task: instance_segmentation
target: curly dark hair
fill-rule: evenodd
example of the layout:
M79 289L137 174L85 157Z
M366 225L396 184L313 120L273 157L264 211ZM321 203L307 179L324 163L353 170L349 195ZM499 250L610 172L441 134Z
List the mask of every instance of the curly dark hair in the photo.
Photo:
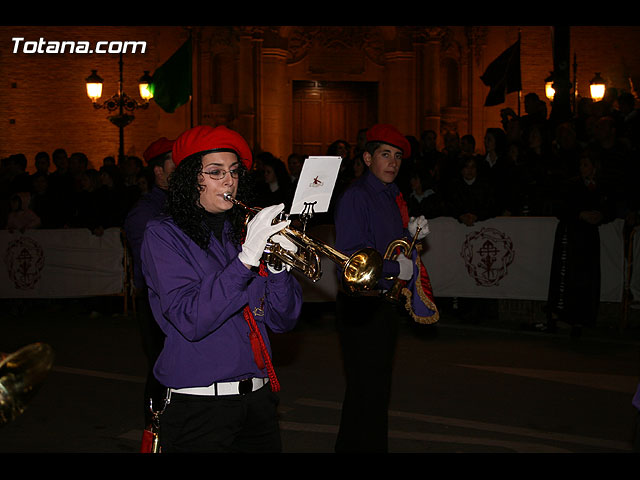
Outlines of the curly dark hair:
M167 211L178 227L184 231L196 244L206 251L210 242L212 232L205 219L208 213L200 203L200 193L203 188L199 182L199 175L202 171L202 157L209 152L202 152L190 156L181 161L169 178L169 185L167 199ZM230 240L238 245L243 242L245 231L245 221L247 213L242 207L234 206L225 213L232 226ZM240 172L237 195L238 199L248 205L252 205L254 191L252 177L247 174L247 168L240 162Z

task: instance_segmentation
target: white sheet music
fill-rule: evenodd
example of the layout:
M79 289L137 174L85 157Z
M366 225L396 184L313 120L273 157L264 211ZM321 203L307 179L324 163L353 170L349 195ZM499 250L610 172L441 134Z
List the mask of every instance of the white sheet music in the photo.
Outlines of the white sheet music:
M312 210L313 213L320 213L327 212L339 170L342 158L338 156L310 156L305 161L298 182L291 209L290 214L301 214L308 205Z

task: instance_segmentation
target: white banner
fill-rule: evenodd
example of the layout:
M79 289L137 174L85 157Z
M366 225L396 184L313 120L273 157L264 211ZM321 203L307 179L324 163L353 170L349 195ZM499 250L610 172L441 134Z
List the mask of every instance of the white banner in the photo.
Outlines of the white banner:
M557 219L553 217L498 217L467 227L452 218L440 217L429 221L431 232L427 238L426 248L422 258L430 276L435 296L536 300L547 300L552 255ZM624 279L624 249L622 233L623 221L617 220L600 227L601 257L601 301L620 302L622 298Z
M547 296L554 238L557 220L551 217L499 217L468 227L451 218L441 217L429 220L430 229L422 259L428 271L436 297L465 297L532 300L546 300ZM125 253L119 229L111 228L98 238L85 229L29 230L23 234L0 231L0 251L3 257L0 267L0 298L69 298L123 293L125 281L124 264ZM624 248L622 236L622 219L600 227L601 253L601 301L621 302L624 285ZM323 275L316 284L298 274L303 288L304 300L309 302L334 301L337 290L336 264L321 255ZM333 247L335 241L334 226L321 226L313 229L309 234Z
M92 235L88 229L27 230L25 233L0 231L0 251L2 255L2 263L0 267L0 298L67 298L119 294L124 291L124 251L119 228L109 228L100 237Z
M547 297L555 232L558 222L555 217L500 217L478 223L468 228L453 218L441 217L429 220L430 232L427 238L422 259L428 271L435 297L461 297L534 300L546 301ZM601 301L621 302L624 285L624 249L622 233L623 221L618 220L600 227L601 255ZM337 289L336 267L325 257L321 257L323 276L317 283L313 283L298 274L303 288L304 300L310 302L334 301ZM334 226L321 226L310 233L315 237L333 246L335 241Z

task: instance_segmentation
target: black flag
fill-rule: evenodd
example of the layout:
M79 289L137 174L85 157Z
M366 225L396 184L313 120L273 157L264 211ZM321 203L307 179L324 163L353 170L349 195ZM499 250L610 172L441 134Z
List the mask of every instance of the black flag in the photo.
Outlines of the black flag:
M484 84L491 87L485 102L485 106L492 106L504 103L506 94L521 90L520 50L520 39L508 48L489 65L482 76L480 77Z

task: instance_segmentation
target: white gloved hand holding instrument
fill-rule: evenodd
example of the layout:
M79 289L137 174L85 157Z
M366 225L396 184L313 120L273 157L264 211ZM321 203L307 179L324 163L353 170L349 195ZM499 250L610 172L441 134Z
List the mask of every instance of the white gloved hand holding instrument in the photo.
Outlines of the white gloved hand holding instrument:
M269 243L277 244L283 249L285 249L291 252L296 253L298 249L297 245L284 236L280 234L275 234L270 238ZM267 263L267 266L270 272L275 273L280 273L286 268L287 271L290 271L292 267L288 264L283 262L279 262L279 265L272 265L271 263Z
M264 208L257 213L249 222L247 226L247 232L245 241L242 246L242 250L238 255L239 260L249 267L254 266L258 267L269 238L288 226L290 224L290 220L279 222L274 225L273 220L283 211L284 205L279 204Z
M399 264L400 269L397 277L398 279L407 281L411 279L413 275L413 261L402 253L397 256L396 260Z
M407 229L412 238L414 238L416 242L425 238L429 232L428 220L422 215L418 217L410 217ZM400 269L399 273L397 277L400 280L409 281L413 275L413 261L404 254L399 254L396 260L398 261ZM413 241L410 247L413 248Z
M428 222L428 220L422 215L418 217L411 217L408 224L407 228L412 238L414 236L418 228L420 228L420 231L417 237L418 242L419 241L425 238L430 232Z

